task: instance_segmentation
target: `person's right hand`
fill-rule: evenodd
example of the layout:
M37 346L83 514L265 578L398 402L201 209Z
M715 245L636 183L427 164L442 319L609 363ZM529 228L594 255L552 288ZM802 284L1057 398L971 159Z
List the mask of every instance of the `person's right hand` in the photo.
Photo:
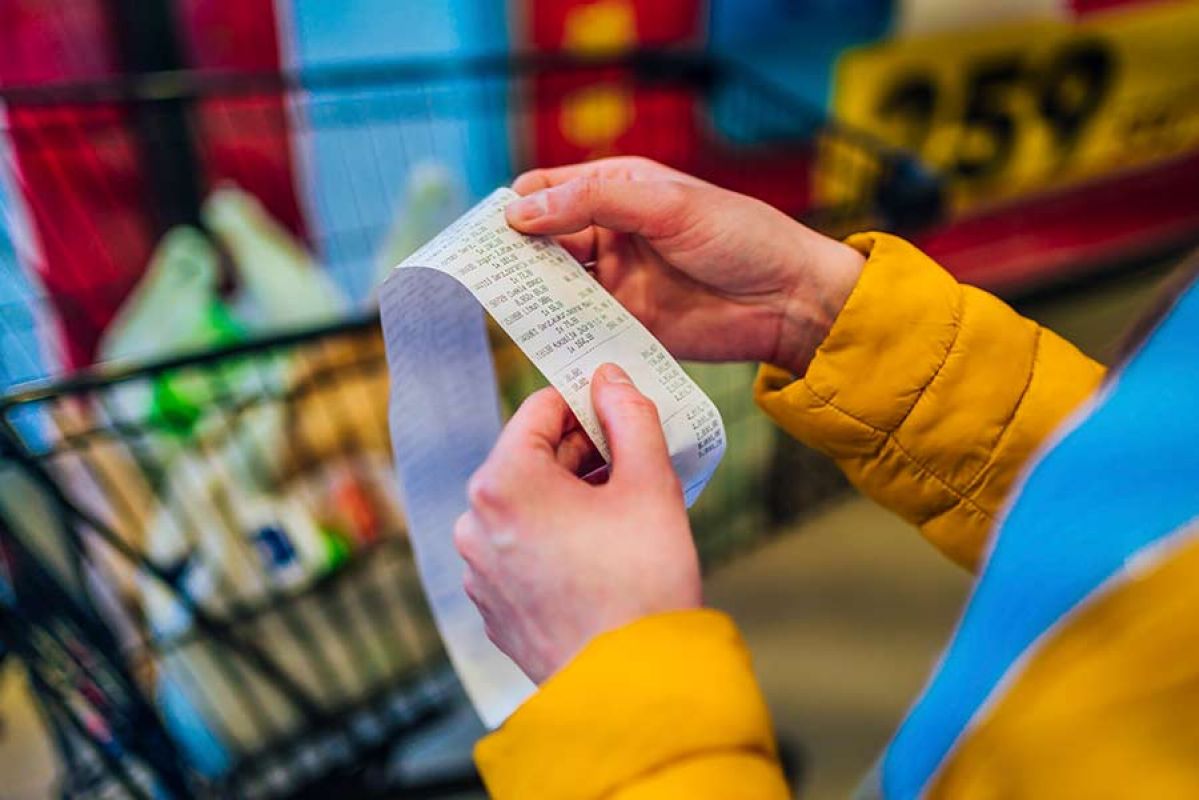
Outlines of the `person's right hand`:
M623 157L527 172L514 181L513 190L525 196L507 206L507 220L512 227L527 234L554 236L580 263L593 264L598 280L678 357L708 361L753 360L771 362L801 376L859 278L864 259L856 250L811 230L761 201L718 187L646 159Z

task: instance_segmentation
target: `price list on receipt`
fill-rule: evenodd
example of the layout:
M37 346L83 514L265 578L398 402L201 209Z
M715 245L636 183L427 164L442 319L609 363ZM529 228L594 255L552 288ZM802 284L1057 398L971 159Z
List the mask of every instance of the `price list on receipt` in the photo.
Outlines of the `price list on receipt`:
M416 561L438 626L462 682L485 723L497 727L534 689L521 672L487 640L482 622L460 585L465 568L453 548L451 531L458 516L466 510L465 483L487 455L500 430L500 411L483 310L492 317L564 398L605 460L611 455L590 401L590 379L599 365L617 363L658 409L673 465L683 485L687 504L694 502L716 468L725 447L724 427L716 407L651 333L554 241L521 235L506 224L503 208L517 196L511 190L499 188L395 269L381 287L380 304L391 381L390 422L397 470Z

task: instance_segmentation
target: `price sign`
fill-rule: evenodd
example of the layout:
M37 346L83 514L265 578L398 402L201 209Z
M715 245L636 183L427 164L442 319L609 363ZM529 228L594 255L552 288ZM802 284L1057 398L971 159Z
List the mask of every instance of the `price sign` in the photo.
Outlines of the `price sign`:
M853 50L843 56L836 71L833 112L845 121L918 155L949 178L951 199L959 210L1162 161L1199 147L1199 2L1169 2L1095 15L1078 22L1036 21L981 30L894 41ZM819 171L821 193L833 200L850 190L831 165Z

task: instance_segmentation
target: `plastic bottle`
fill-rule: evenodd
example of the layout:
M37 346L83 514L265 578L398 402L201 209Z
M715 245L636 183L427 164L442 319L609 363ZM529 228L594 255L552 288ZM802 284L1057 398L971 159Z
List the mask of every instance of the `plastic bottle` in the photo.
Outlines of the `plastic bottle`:
M216 190L205 203L202 212L205 224L228 250L234 261L249 308L243 321L253 331L265 331L317 325L333 321L346 309L347 303L341 291L304 248L283 226L273 219L256 198L235 186L226 186Z
M414 166L408 176L403 199L396 211L395 218L385 237L377 258L376 284L386 278L394 266L409 256L451 223L465 210L457 182L449 169L437 162L423 162Z
M141 360L199 349L226 341L236 335L227 316L221 313L217 294L218 256L208 239L195 228L180 226L169 231L156 248L144 275L106 330L98 348L103 360Z

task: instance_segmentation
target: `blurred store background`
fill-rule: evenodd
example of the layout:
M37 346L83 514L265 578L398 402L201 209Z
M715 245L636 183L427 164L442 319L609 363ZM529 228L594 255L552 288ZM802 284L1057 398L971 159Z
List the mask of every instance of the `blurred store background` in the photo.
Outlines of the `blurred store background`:
M1180 255L1199 242L1199 4L1190 0L506 0L3 0L0 16L0 797L466 797L478 792L468 750L480 731L448 668L416 583L391 472L383 356L373 302L382 275L480 197L524 169L618 154L646 155L763 199L834 236L873 226L907 234L961 278L994 290L1103 359ZM752 645L798 785L810 797L843 797L879 751L938 655L969 582L900 522L852 495L827 461L780 437L750 402L751 365L688 366L722 409L731 445L717 478L692 513L714 603L736 615ZM493 348L508 409L541 380L497 329Z

